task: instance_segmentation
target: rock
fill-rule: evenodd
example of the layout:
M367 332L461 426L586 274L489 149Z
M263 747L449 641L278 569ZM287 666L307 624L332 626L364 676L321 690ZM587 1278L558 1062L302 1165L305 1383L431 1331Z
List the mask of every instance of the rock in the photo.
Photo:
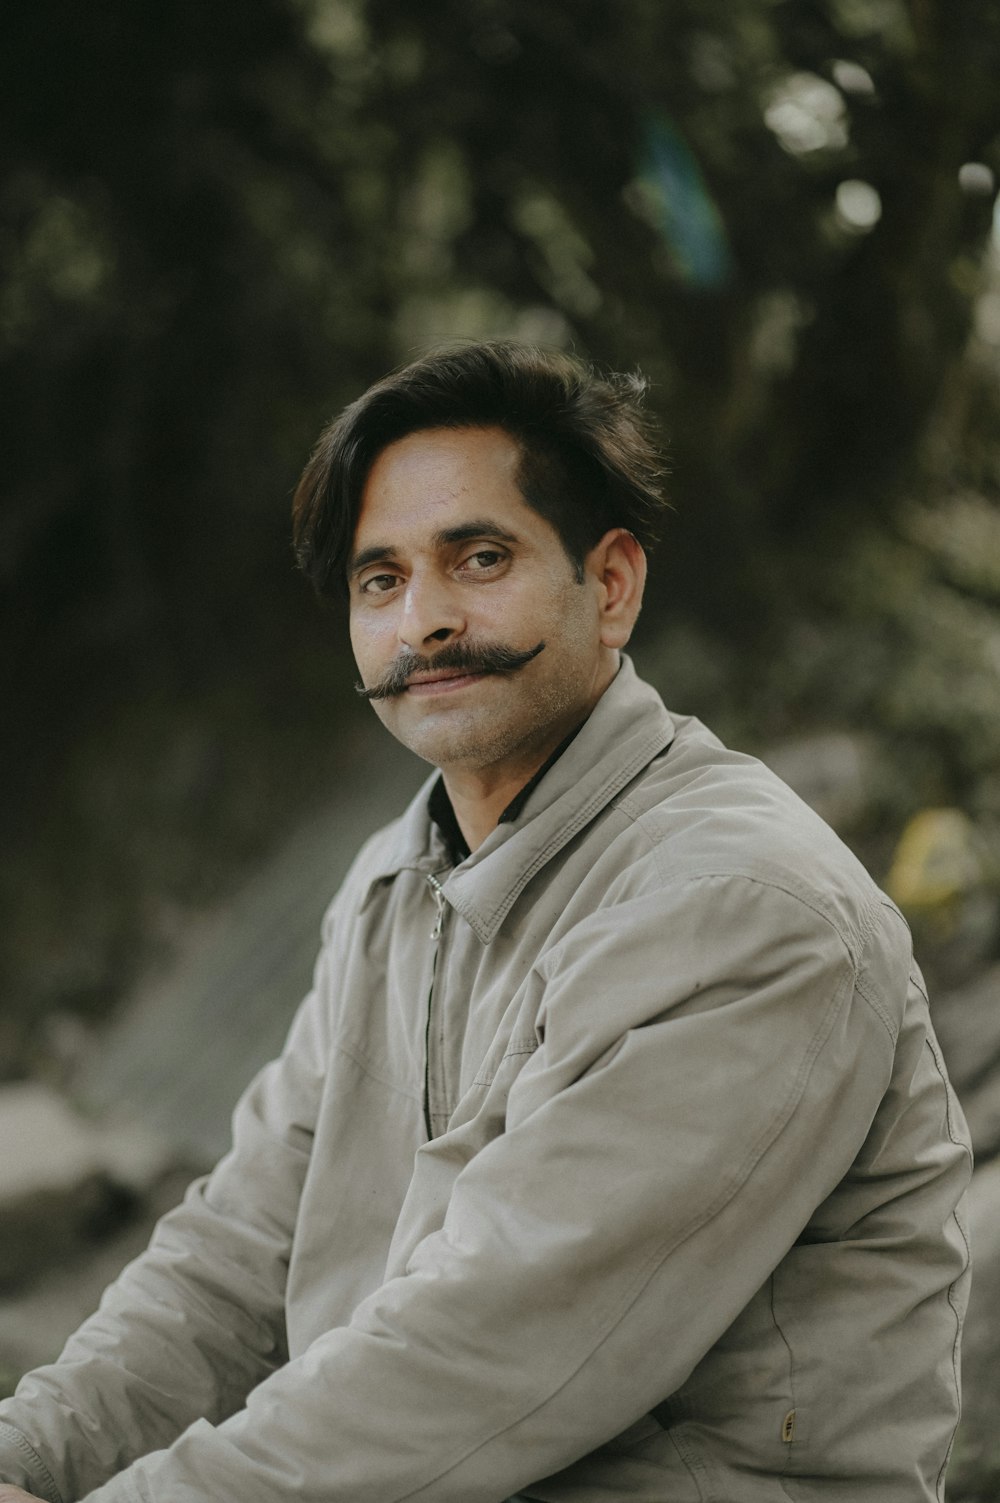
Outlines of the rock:
M4 1146L0 1164L0 1285L10 1285L37 1273L41 1267L74 1256L86 1244L120 1221L137 1197L165 1167L165 1157L138 1134L108 1134L77 1114L56 1092L44 1084L24 1082L7 1085L0 1092L0 1141Z

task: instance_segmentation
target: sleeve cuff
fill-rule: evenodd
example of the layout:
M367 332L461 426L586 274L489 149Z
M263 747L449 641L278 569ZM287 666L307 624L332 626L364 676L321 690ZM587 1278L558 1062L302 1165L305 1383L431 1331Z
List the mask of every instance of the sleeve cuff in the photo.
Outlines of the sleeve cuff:
M24 1436L17 1430L5 1422L0 1420L0 1447L16 1455L19 1465L18 1475L4 1478L14 1485L26 1487L49 1503L64 1503L62 1496L49 1470Z

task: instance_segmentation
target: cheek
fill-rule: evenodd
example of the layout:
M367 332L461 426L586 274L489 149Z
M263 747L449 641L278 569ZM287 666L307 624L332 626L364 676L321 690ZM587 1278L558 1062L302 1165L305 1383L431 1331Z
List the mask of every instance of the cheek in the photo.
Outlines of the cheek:
M357 613L350 618L349 627L350 642L355 660L360 668L367 664L377 664L385 660L387 653L391 656L394 639L391 627L387 620L376 619Z
M349 625L349 638L352 651L356 664L361 667L365 656L364 649L363 636L352 616Z
M475 619L477 632L497 634L521 645L554 635L559 629L572 602L566 599L565 587L544 575L519 581L506 590L493 592L483 588L481 602L475 602L478 608L469 615L470 630Z
M560 582L561 587L552 591L550 608L546 611L546 620L551 623L551 629L569 653L585 650L596 642L599 626L599 612L592 592L586 584Z

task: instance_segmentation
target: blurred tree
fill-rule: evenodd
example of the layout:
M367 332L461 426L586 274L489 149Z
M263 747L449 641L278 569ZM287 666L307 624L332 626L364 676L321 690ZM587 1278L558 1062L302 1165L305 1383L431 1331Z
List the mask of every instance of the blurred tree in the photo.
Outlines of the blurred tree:
M324 761L300 745L311 712L303 689L302 600L291 574L284 500L333 393L347 394L385 361L381 289L369 285L367 216L341 189L342 171L372 147L361 126L344 129L352 101L308 39L300 16L277 0L201 8L169 3L146 11L116 0L96 12L50 0L11 21L0 62L4 120L0 206L0 376L7 394L0 421L6 463L3 538L4 701L9 715L2 756L7 954L3 992L26 1015L40 1004L106 1002L142 955L135 938L213 891L223 867L251 849L319 783Z
M658 656L665 690L761 739L797 723L841 717L877 728L898 765L893 816L922 798L957 798L1000 813L1000 792L990 771L1000 763L997 594L981 580L974 599L940 551L953 503L996 518L998 487L997 315L978 320L995 303L996 249L989 251L1000 159L1000 6L954 7L941 0L807 0L549 5L501 0L423 8L413 0L371 0L363 10L382 80L375 107L399 127L391 165L402 239L425 246L396 316L401 346L444 334L518 327L569 340L607 364L643 366L672 436L677 511L647 615L667 622Z
M1000 719L985 687L996 670L997 586L981 555L996 537L998 298L988 247L1000 156L1000 7L931 0L551 0L265 0L200 8L168 0L149 10L110 0L98 11L42 0L11 21L1 58L0 365L6 492L0 564L5 594L4 901L9 942L0 977L8 1021L59 1006L107 1006L175 910L195 906L329 782L331 656L289 571L284 503L304 454L326 414L388 365L443 337L508 334L574 346L604 363L645 369L672 439L676 506L645 630L666 689L760 737L800 721L865 720L913 772L899 782L900 809L932 790L1000 813Z
M613 366L638 362L654 380L673 435L680 518L670 541L681 562L672 584L685 610L740 633L770 631L788 543L800 541L803 558L815 557L817 534L832 545L896 506L899 479L968 335L994 196L963 189L959 169L971 160L999 168L1000 9L929 3L722 3L532 5L525 0L480 0L425 8L414 0L371 0L366 12L374 54L383 59L381 112L398 126L393 192L443 204L436 287L426 275L402 307L420 337L442 332L441 299L454 299L456 333L463 328L462 285L502 293L511 308L555 308L582 347ZM463 184L463 212L457 216L438 178L445 153L452 181ZM703 224L700 258L684 240Z

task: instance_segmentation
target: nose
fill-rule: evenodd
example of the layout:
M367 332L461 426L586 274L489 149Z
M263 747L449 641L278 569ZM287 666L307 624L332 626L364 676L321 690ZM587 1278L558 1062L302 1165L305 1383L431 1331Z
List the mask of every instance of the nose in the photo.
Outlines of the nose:
M460 635L465 629L465 615L458 593L448 580L435 571L415 571L407 583L403 597L403 607L399 618L398 633L400 643L416 653L423 653L432 642L444 643Z

